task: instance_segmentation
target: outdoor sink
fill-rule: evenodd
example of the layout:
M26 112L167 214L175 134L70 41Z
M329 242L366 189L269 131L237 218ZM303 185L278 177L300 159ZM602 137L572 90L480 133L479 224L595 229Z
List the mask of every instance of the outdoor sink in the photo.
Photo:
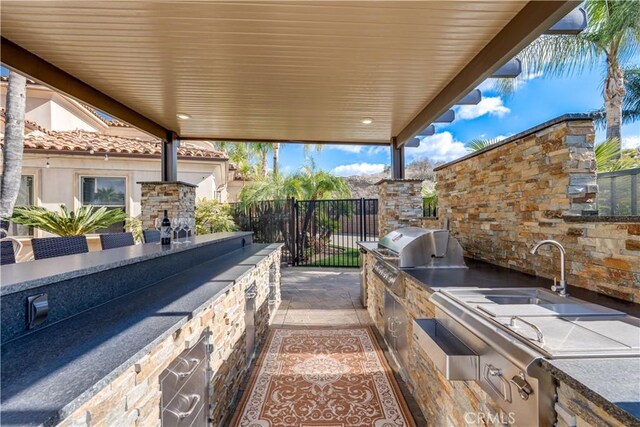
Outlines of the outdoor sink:
M528 317L588 316L624 316L623 312L618 311L570 297L564 297L546 289L534 288L478 289L460 288L443 291L460 302L491 317L507 317L511 316Z
M547 303L548 301L535 297L528 297L524 296L520 297L514 296L490 296L485 299L501 305L518 304L540 304Z

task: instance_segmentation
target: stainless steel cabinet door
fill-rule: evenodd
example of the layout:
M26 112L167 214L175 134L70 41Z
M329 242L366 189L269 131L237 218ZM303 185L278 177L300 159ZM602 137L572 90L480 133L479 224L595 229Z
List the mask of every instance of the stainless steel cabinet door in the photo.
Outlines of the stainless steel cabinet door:
M247 289L245 296L245 311L246 345L247 365L251 363L255 353L255 340L256 330L255 326L256 304L256 288L254 284Z
M393 324L395 316L394 312L396 303L393 297L389 291L385 290L384 307L384 321L385 319L384 337L387 344L391 349L395 348L395 338L393 332Z
M409 349L408 326L408 316L406 311L402 305L396 302L394 310L394 321L393 332L395 340L395 347L400 363L405 370L407 369L409 361Z

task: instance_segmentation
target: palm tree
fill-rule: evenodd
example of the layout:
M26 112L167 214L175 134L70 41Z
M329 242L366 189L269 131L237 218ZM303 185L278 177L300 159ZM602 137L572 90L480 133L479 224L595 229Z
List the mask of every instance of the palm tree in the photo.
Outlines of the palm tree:
M267 175L267 158L268 154L274 150L274 145L276 144L270 143L248 143L252 152L259 156L260 162L260 174L264 179Z
M625 81L625 92L622 111L622 123L625 124L634 122L640 120L640 68L634 67L632 68L624 69ZM604 108L594 111L595 117L595 123L598 128L606 128L606 113Z
M273 155L273 173L276 177L279 173L279 157L280 143L273 143L272 151Z
M279 175L279 161L280 143L273 143L271 150L273 154L273 171L275 175ZM312 151L318 152L318 153L322 151L324 147L322 144L307 144L303 144L304 155L307 159Z
M43 207L34 206L24 207L19 207L14 209L11 221L15 223L34 227L47 232L61 236L74 236L88 234L116 223L125 221L127 218L126 214L120 209L107 209L106 207L96 208L90 205L81 207L74 211L69 212L65 206L62 204L59 212L50 211Z
M22 165L26 92L26 78L20 74L10 71L8 81L6 104L6 118L4 140L2 151L3 160L2 177L0 188L0 220L5 220L11 217L20 188Z
M640 42L640 8L636 0L586 0L585 5L589 18L588 28L579 35L543 35L517 55L523 63L523 76L539 72L557 76L570 76L599 64L603 58L606 62L606 73L603 84L604 109L606 117L606 140L614 139L621 140L621 131L622 115L625 93L625 78L624 65L638 49ZM503 79L498 82L503 92L517 85L517 80Z

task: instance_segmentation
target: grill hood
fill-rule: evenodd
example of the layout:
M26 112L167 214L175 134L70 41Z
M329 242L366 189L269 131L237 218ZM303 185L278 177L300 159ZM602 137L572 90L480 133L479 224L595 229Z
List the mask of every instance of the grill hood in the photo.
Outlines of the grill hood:
M428 229L416 227L404 227L391 232L380 239L378 248L382 253L387 255L391 254L398 259L398 267L409 268L413 267L434 268L467 268L464 262L463 250L458 241L450 235L449 230L439 229Z

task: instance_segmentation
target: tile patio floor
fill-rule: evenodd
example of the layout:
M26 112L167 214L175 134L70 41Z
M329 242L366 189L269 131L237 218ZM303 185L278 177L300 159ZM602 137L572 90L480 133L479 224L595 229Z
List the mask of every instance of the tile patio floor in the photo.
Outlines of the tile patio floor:
M363 326L370 325L371 321L367 312L360 303L360 296L359 269L310 268L294 267L282 268L281 291L282 301L273 323L275 327L282 326Z
M289 328L294 327L303 328L307 326L343 327L347 326L366 326L373 325L366 309L362 307L360 300L360 277L358 269L286 267L282 269L281 286L282 301L273 323L273 327L282 327ZM417 425L421 427L428 425L415 401L408 391L404 382L398 373L396 364L390 356L386 345L377 330L372 328L389 364L393 368L396 379ZM241 393L245 391L246 383L242 388Z

